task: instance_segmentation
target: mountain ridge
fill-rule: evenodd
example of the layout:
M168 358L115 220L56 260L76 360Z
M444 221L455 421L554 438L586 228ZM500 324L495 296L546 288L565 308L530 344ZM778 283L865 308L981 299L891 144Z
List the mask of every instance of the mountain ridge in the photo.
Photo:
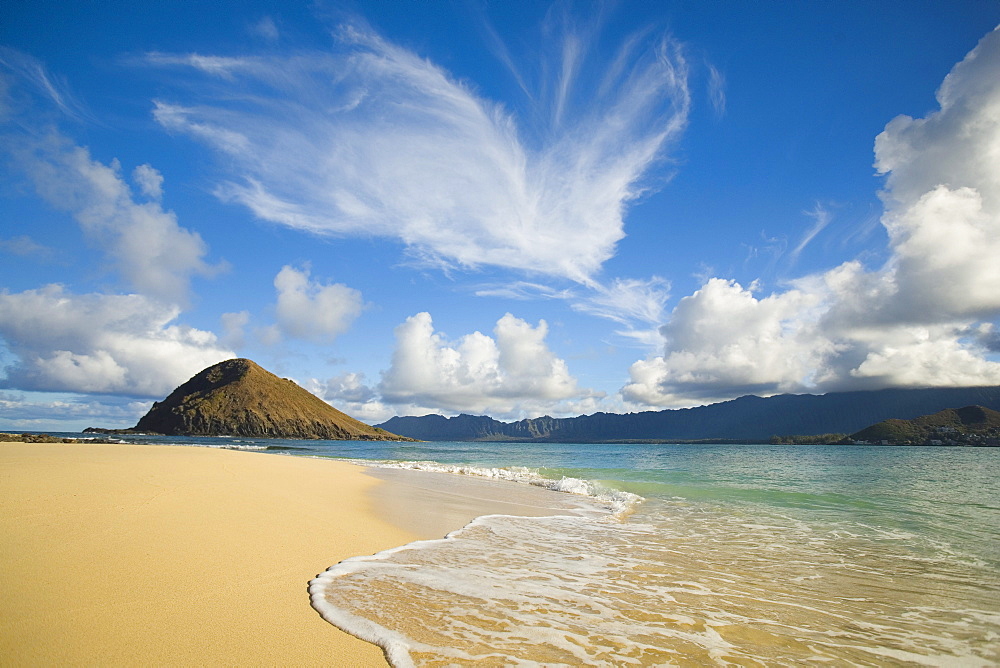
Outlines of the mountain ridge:
M851 434L889 418L911 419L956 406L978 405L1000 411L1000 385L956 388L890 389L833 393L822 395L780 395L764 398L752 395L700 407L620 414L598 413L567 418L537 417L506 423L487 416L462 415L446 418L438 415L394 417L376 426L398 434L426 441L460 440L487 441L592 442L700 440L752 440L767 442L772 436L813 435L833 433Z

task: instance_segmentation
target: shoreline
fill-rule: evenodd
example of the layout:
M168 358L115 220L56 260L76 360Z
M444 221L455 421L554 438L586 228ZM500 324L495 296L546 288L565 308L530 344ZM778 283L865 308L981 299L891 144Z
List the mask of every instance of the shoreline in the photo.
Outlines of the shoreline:
M371 554L426 537L390 521L376 506L380 488L389 487L355 464L296 457L262 457L257 453L212 448L122 444L48 444L0 443L0 592L7 611L0 625L0 657L5 665L167 665L387 665L380 649L327 624L309 605L308 581L348 557Z

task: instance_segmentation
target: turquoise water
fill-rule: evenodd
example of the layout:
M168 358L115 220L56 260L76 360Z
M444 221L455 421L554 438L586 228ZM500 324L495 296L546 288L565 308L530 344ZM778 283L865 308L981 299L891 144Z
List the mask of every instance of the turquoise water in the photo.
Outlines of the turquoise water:
M538 518L484 517L448 537L342 562L312 584L314 606L336 625L382 646L393 665L637 665L889 665L1000 666L1000 449L839 446L427 443L413 444L205 439L209 444L362 461L377 465L458 471L590 494L607 511L603 516Z

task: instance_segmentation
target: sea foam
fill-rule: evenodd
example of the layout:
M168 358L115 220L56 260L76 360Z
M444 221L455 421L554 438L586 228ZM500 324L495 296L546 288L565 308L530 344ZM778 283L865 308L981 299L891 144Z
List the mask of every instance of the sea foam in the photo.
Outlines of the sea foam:
M535 469L524 467L487 467L462 464L445 464L431 461L365 460L349 460L357 465L378 468L426 471L490 479L530 485L554 491L587 497L599 503L613 515L621 519L631 513L645 499L637 494L612 488L597 481L562 476L558 479L546 478Z
M847 536L835 526L807 525L773 516L754 524L728 510L720 512L701 505L651 500L627 523L572 516L529 517L483 516L443 539L418 542L367 557L353 557L333 567L309 583L312 605L325 619L347 632L380 646L393 666L434 665L530 665L561 666L728 665L737 664L798 665L828 662L878 666L887 660L929 665L996 665L1000 652L990 640L997 633L995 607L980 589L984 571L957 565L940 553L919 563L902 559L914 547L902 541Z

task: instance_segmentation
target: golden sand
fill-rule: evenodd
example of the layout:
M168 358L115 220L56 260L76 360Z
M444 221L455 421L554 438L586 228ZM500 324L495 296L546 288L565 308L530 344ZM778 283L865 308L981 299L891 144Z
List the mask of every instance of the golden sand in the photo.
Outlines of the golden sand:
M379 649L327 625L308 604L307 583L313 576L346 557L373 553L412 541L418 536L385 522L369 505L369 492L379 483L361 468L338 462L202 448L126 445L4 443L0 451L0 665L314 665L353 666L386 665Z

